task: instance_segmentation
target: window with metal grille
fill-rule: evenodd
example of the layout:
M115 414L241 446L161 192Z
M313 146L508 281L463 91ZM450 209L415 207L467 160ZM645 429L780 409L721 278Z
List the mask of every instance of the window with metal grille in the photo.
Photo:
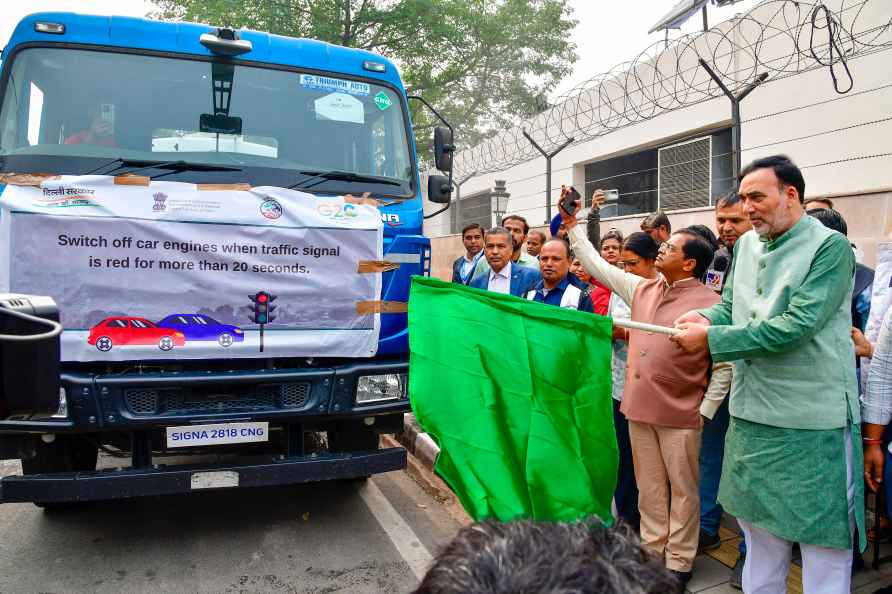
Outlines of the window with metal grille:
M659 208L664 211L670 211L711 205L711 168L712 136L702 138L658 149Z

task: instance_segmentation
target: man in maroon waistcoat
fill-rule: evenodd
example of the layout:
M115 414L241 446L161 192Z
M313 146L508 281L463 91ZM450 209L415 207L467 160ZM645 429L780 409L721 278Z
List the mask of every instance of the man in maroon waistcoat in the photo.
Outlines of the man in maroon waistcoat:
M621 410L628 419L636 478L639 488L639 509L641 516L641 537L645 545L663 558L667 567L677 575L682 583L687 583L697 551L699 531L699 452L703 418L712 418L724 398L730 383L730 368L726 363L713 368L711 360L703 351L696 354L682 352L665 335L633 330L630 334L627 373ZM677 317L693 308L710 307L721 299L716 293L698 282L713 258L713 248L700 236L684 229L675 232L661 245L656 265L661 275L654 279L646 279L622 271L602 259L572 215L560 208L575 255L588 272L630 304L633 321L671 327Z

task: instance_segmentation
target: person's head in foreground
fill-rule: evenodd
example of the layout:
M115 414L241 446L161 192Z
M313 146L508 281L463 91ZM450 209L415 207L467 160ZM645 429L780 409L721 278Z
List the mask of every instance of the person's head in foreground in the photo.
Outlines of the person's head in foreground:
M465 526L438 557L414 594L663 594L677 591L678 585L674 576L663 565L662 561L644 549L631 529L622 521L608 529L597 519L572 523L535 522L530 520L503 522L488 520Z

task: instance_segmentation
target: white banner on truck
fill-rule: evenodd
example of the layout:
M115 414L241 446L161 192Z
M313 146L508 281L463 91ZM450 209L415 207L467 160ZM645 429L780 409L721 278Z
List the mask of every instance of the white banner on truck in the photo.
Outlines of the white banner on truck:
M381 300L381 273L358 274L359 261L382 260L383 239L380 212L373 205L346 203L342 197L321 197L281 188L259 187L247 191L200 188L194 184L154 181L148 186L116 185L113 176L82 176L43 181L40 187L7 185L0 196L0 291L49 295L59 304L63 326L62 356L65 361L110 361L212 358L321 356L372 357L377 351L380 314L358 314L357 302ZM261 292L269 294L272 320L262 327L254 322L254 296Z

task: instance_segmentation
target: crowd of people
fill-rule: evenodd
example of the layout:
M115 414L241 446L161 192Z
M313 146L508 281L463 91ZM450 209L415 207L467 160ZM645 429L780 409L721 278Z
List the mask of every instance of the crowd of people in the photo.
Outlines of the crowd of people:
M742 171L739 187L715 201L715 231L701 224L674 230L664 212L648 215L628 238L615 228L601 234L599 214L605 195L597 190L584 222L562 207L550 226L550 240L517 215L505 217L502 227L486 230L471 224L461 231L466 253L453 266L453 282L562 307L676 329L673 336L613 326L613 401L619 464L614 502L616 514L682 587L690 580L696 553L721 546L719 528L725 511L736 519L743 536L730 583L746 592L783 593L794 546L800 549L805 593L850 592L852 571L869 536L864 527L864 484L873 491L892 484L889 443L884 434L892 416L892 307L886 314L876 342L864 338L875 272L858 261L858 249L848 241L846 222L829 199L805 199L805 181L799 168L784 155L755 160ZM857 356L872 361L863 383Z

